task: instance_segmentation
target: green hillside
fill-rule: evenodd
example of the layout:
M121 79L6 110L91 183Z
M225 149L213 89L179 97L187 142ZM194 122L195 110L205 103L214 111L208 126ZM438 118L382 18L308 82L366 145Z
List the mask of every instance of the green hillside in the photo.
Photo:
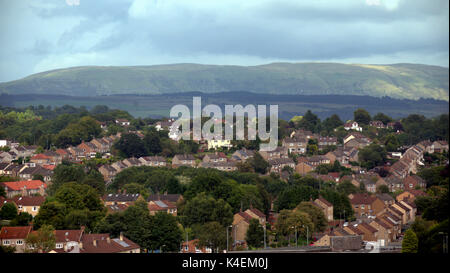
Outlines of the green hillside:
M61 69L38 73L16 81L0 83L0 92L11 94L52 94L78 96L122 94L160 94L198 91L206 93L212 93L234 91L246 91L269 94L312 94L316 95L325 94L388 96L395 98L406 98L410 99L431 98L449 101L449 69L443 67L415 64L373 65L326 63L273 63L268 65L250 66L231 66L184 64L145 66L111 67L92 66Z

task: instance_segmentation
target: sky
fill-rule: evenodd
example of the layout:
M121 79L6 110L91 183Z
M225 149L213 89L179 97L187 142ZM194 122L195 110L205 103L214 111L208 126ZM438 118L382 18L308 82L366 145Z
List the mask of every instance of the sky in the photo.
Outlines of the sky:
M372 64L417 63L449 67L449 0L443 0L289 0L47 0L0 0L0 82L15 80L31 74L54 69L85 65L114 66L150 65L177 63L192 63L251 66L276 62L331 62Z

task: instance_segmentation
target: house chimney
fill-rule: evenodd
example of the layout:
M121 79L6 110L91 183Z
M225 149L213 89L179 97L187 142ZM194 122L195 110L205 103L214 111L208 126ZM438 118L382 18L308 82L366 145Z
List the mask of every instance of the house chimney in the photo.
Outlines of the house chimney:
M93 244L96 248L97 244L97 240L94 239L93 242Z
M123 240L123 232L120 232L120 234L119 238L122 242Z
M107 239L107 243L110 244L111 242L110 241L110 237L108 235Z

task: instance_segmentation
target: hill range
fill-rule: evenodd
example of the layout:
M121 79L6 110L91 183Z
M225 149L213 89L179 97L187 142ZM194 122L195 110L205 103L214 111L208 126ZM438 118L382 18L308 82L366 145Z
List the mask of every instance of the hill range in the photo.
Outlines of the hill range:
M284 95L353 95L417 100L421 98L430 98L449 102L449 69L444 67L414 64L371 65L357 64L322 63L272 63L272 64L253 66L234 66L190 64L157 65L149 66L92 66L74 67L43 72L31 75L22 79L8 82L0 83L0 93L13 95L30 94L78 96L98 96L124 94L143 95L157 95L177 93L201 92L206 94L243 91L261 94Z

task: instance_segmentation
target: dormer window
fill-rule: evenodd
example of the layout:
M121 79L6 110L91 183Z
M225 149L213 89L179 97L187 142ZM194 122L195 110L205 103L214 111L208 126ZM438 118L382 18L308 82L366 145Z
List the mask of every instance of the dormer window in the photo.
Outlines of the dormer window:
M63 243L57 243L56 245L56 249L60 249L63 248Z

